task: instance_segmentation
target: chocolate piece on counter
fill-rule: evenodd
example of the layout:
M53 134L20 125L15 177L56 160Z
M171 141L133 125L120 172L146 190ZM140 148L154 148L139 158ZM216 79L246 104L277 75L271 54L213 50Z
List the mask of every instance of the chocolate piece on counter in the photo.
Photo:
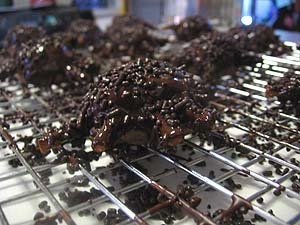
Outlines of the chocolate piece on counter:
M278 36L274 32L273 28L269 27L265 25L260 24L256 25L247 27L237 27L233 28L228 31L228 35L231 35L236 41L237 47L248 51L252 51L256 53L261 53L268 52L272 55L280 55L290 51L290 48L286 46L280 41Z
M71 39L72 45L75 47L85 47L91 45L96 45L100 44L102 40L101 40L104 36L102 31L100 29L94 22L95 21L84 19L77 19L71 23L66 32L67 37Z
M195 15L197 16L191 16L184 19L178 24L171 26L171 27L175 32L178 39L179 40L185 41L189 41L200 36L201 34L212 31L212 29L207 20L201 16L199 15Z
M282 79L270 81L266 87L266 94L268 97L272 97L276 96L282 105L284 107L288 107L289 105L295 110L297 115L299 115L300 113L300 76L291 72L290 73L286 73Z
M76 124L74 122L66 126L55 133L50 133L39 140L38 142L41 152L47 152L52 146L59 146L62 140L69 140L75 147L77 143L82 144L88 136L91 138L93 151L99 152L111 150L115 147L123 147L127 145L149 146L174 146L182 142L184 135L191 133L203 133L209 131L214 124L215 110L208 106L208 91L200 81L196 81L191 74L189 74L180 69L170 66L166 63L153 60L146 59L132 62L110 71L100 76L98 82L91 85L89 91L83 99L81 115Z

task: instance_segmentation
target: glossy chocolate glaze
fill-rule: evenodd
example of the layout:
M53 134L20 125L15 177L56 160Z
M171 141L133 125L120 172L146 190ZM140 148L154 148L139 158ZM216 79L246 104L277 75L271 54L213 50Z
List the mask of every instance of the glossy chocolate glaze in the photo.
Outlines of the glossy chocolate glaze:
M245 207L247 209L252 209L252 207L251 202L250 202L238 195L234 194L232 197L232 201L231 206L227 209L222 211L221 216L221 220L224 219L229 216L232 215L233 212L242 207Z
M1 45L0 60L0 81L8 77L12 77L16 71L17 67L16 59L22 46L26 45L27 42L38 39L45 35L45 30L40 27L36 27L21 25L17 25L8 31L8 32L2 41Z
M93 58L93 55L85 56L74 52L66 40L65 34L57 33L56 34L32 41L28 42L21 49L18 56L18 72L21 78L24 83L32 83L41 86L48 86L53 83L59 84L59 83L67 81L71 83L78 81L81 83L91 81L92 77L98 73L100 68L99 62Z
M62 129L57 133L51 133L39 141L41 151L48 151L50 147L56 146L56 142L61 143L60 138L67 139L64 135L83 140L90 135L92 142L92 148L99 153L125 144L133 145L170 146L174 146L183 141L183 135L195 132L204 132L211 129L214 123L214 109L208 107L208 92L204 85L200 82L193 79L192 75L187 73L180 69L174 68L163 62L146 59L126 64L107 73L99 76L100 81L92 85L83 99L81 116L78 120L76 125L72 125Z

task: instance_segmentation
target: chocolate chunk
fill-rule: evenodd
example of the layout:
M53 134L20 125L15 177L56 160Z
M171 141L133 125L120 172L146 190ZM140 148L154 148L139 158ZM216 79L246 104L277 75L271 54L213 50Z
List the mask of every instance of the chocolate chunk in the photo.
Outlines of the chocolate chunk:
M100 221L101 221L106 217L106 213L103 211L101 211L97 216L97 220Z
M256 200L259 204L261 204L263 203L263 198L261 197Z
M40 202L41 203L37 206L41 209L44 209L48 204L48 202L47 201L44 201Z
M267 177L271 177L273 174L271 170L266 170L265 172L264 170L262 174Z
M44 214L41 212L37 212L34 216L33 220L38 220L44 217Z

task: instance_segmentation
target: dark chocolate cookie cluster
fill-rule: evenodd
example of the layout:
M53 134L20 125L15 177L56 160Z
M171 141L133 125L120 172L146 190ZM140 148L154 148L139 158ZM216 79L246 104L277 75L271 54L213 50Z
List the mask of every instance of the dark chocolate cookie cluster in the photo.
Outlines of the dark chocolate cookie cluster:
M241 51L234 48L234 44L232 39L228 36L221 33L216 32L212 32L205 35L201 35L200 37L195 39L187 45L182 48L179 52L171 57L169 61L176 66L185 65L185 69L189 72L199 75L206 81L210 81L214 80L219 77L219 75L224 73L237 65L239 61L234 59L241 56Z
M268 52L272 55L280 55L289 51L290 51L290 48L286 46L280 41L278 36L274 32L272 28L265 25L260 24L260 25L251 26L247 27L239 27L233 28L227 33L234 38L237 45L237 47L248 51L252 51L257 53L261 53Z
M151 146L174 146L183 141L184 135L191 133L202 133L211 129L214 123L214 109L208 107L208 91L201 82L195 80L192 75L174 67L170 67L167 63L146 59L129 63L100 76L100 81L91 85L89 91L83 99L81 118L74 125L68 126L67 130L53 131L54 135L50 133L39 141L41 151L46 151L50 149L49 143L56 143L58 146L62 139L68 139L68 136L78 137L84 140L89 135L92 141L92 148L98 152L106 151L118 146L130 145ZM85 143L76 139L72 143Z
M166 42L153 35L154 26L144 21L131 16L123 16L121 17L116 17L113 21L112 25L107 29L106 34L108 39L105 45L100 50L100 54L106 58L111 57L116 57L129 56L134 59L140 57L152 57L156 49L160 46Z
M22 45L26 45L27 42L31 40L35 40L43 37L46 33L44 29L40 27L35 27L22 25L18 25L8 31L3 41L3 46L6 50L8 55L11 57L15 57L22 46Z
M91 20L81 19L77 19L71 23L66 32L69 39L74 47L86 47L90 45L97 45L95 46L101 45L102 39L104 38L104 34L103 33L97 25Z
M58 34L52 36L48 36L40 39L28 42L21 50L18 55L18 61L20 66L19 73L23 75L25 80L31 83L44 85L54 83L59 83L64 79L63 75L65 66L71 62L72 53L68 46L63 42L63 36Z
M175 32L178 39L179 40L185 41L189 41L200 36L202 34L213 31L207 20L201 16L197 15L195 16L188 17L184 19L178 24L172 26L172 28Z

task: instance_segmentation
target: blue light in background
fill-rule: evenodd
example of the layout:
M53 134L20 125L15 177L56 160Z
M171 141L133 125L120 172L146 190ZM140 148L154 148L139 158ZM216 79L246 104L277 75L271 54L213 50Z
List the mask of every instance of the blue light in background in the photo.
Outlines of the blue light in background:
M242 24L246 26L248 26L252 24L253 20L251 16L243 16L241 19Z
M241 21L243 25L248 26L252 24L253 22L253 14L252 12L253 8L254 0L243 0L242 10L242 14Z

